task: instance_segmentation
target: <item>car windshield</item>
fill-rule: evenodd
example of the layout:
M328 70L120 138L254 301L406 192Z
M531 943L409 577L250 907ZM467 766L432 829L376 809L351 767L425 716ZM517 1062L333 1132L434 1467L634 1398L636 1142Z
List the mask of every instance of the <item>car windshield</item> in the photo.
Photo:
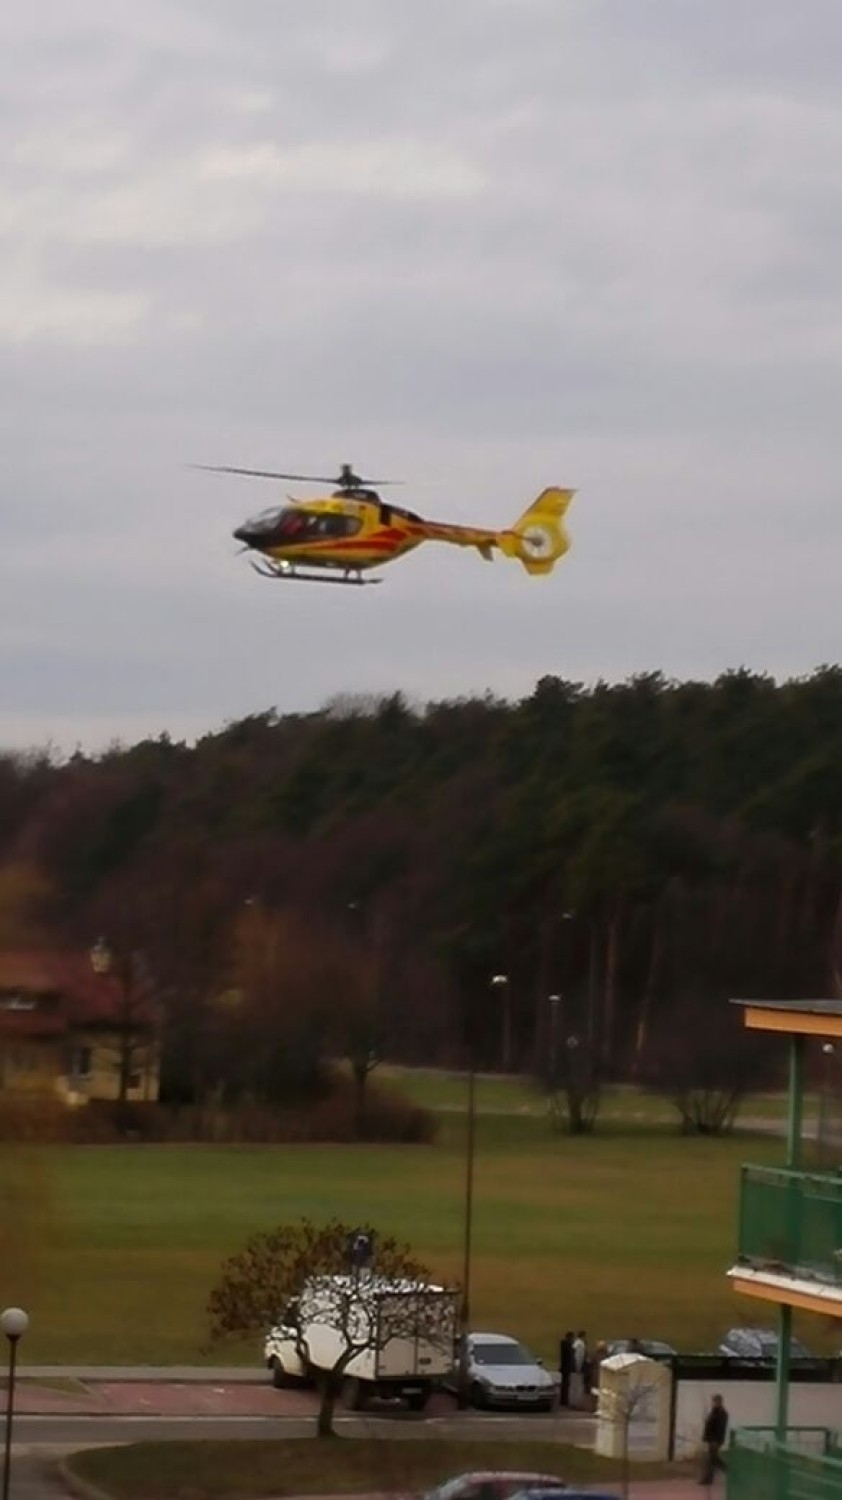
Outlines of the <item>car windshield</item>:
M470 1476L459 1475L443 1483L426 1493L424 1500L454 1500L460 1493Z
M529 1351L517 1343L500 1342L473 1345L472 1356L475 1364L500 1366L505 1365L534 1365L535 1361Z

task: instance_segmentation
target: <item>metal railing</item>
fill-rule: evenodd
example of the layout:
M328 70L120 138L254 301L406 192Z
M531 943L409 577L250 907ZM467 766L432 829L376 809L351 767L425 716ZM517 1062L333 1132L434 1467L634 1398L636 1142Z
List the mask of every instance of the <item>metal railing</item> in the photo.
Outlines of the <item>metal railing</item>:
M782 1442L772 1428L746 1427L734 1430L727 1454L727 1500L839 1500L842 1495L842 1434L823 1428L789 1428Z
M842 1287L842 1175L801 1172L755 1165L742 1167L739 1230L739 1260L756 1270L808 1280L835 1288Z

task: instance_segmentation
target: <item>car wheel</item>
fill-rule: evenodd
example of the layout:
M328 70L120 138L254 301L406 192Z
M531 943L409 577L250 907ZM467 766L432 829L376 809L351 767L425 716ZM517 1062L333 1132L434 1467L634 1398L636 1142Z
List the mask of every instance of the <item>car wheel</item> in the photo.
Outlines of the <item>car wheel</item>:
M478 1382L474 1382L470 1388L470 1402L473 1407L479 1410L484 1410L487 1406L487 1399L486 1394L483 1388Z
M272 1383L275 1389L283 1389L288 1387L290 1383L290 1379L285 1371L281 1360L275 1355L271 1361Z

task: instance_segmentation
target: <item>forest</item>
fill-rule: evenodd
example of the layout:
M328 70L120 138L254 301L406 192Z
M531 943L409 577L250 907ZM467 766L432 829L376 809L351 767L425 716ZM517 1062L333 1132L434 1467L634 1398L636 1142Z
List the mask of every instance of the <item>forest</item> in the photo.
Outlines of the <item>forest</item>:
M455 1066L469 1047L477 1067L538 1073L572 1063L610 1078L652 1082L745 1060L731 997L783 998L842 995L842 669L830 665L793 681L734 670L711 682L673 682L656 673L592 687L546 676L519 702L482 696L415 706L401 696L336 698L314 714L256 713L188 745L164 737L61 759L41 750L0 754L0 944L88 945L101 933L128 958L127 987L154 994L162 1018L164 1095L193 1102L209 1093L271 1101L318 1086L327 1056L348 1057L361 1089L379 1059Z

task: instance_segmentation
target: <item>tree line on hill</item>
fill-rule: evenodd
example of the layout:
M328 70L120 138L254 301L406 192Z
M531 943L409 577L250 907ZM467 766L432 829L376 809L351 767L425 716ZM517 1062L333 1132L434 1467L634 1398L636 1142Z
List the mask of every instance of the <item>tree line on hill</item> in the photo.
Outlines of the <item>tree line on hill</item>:
M656 673L590 687L548 676L518 703L481 696L414 707L401 696L338 699L310 715L254 714L188 746L163 737L61 761L39 752L0 754L0 943L19 943L27 921L34 940L85 944L105 932L155 992L163 1016L163 1088L172 1100L248 1097L269 1102L318 1090L328 1056L349 1058L362 1109L370 1071L383 1056L412 1063L459 1064L469 1052L476 1067L533 1072L549 1087L585 1094L596 1080L627 1077L671 1090L692 1089L713 1070L722 1086L739 1088L775 1063L755 1041L746 1049L729 996L783 998L842 994L842 668L829 667L783 683L739 669L710 682L673 682Z

